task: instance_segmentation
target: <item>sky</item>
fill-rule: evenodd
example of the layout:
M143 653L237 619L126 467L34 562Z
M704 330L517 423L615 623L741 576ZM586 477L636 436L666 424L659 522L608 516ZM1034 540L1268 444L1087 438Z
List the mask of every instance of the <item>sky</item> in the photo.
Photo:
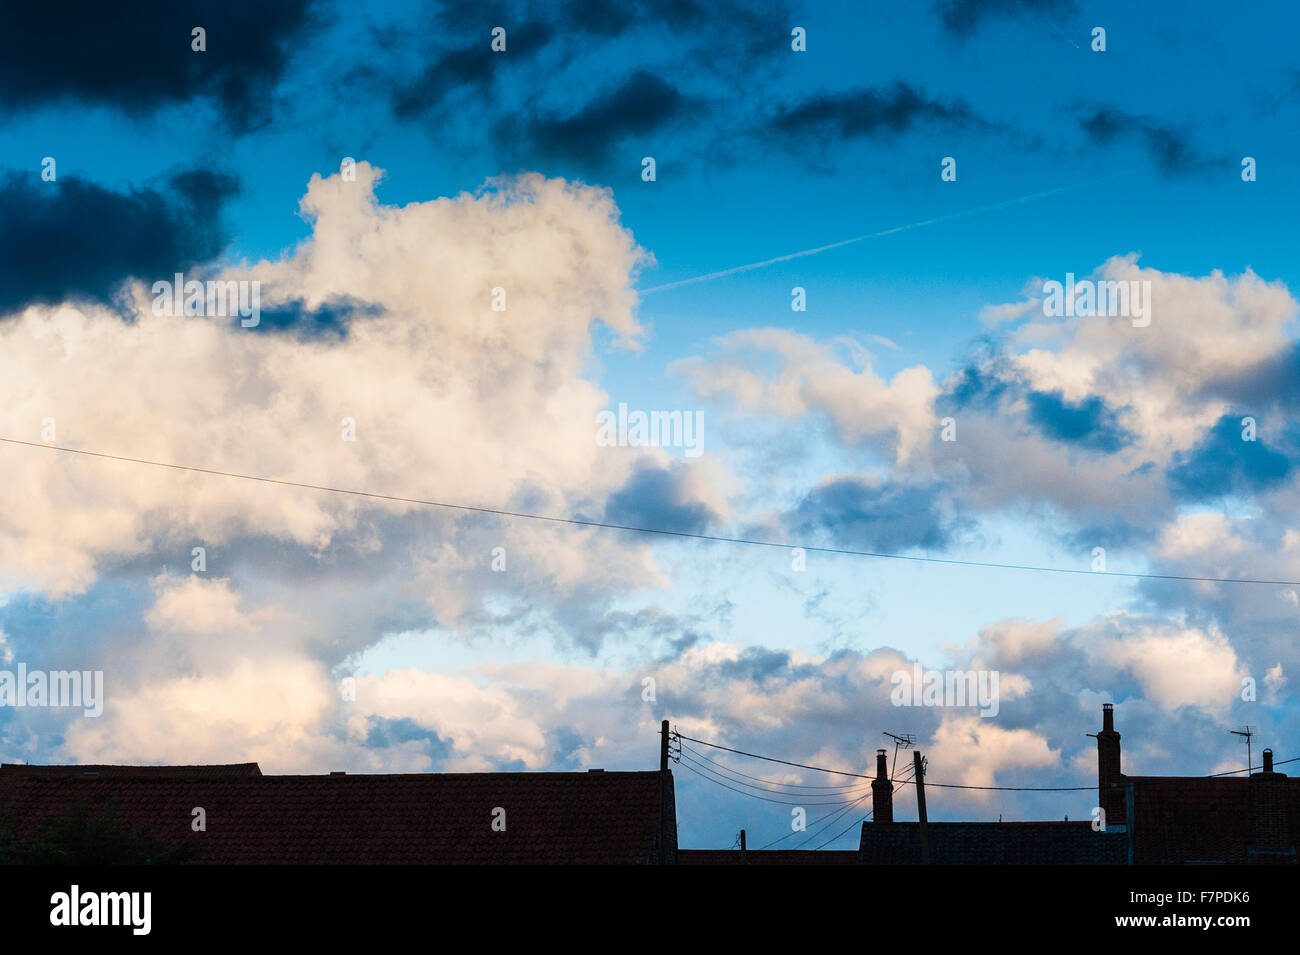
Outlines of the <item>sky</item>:
M258 761L266 773L617 770L657 768L660 719L692 738L814 766L868 773L886 732L915 736L932 782L991 787L1093 786L1101 703L1115 702L1128 773L1196 775L1245 767L1243 724L1281 760L1300 755L1300 711L1292 695L1300 617L1300 351L1297 342L1300 75L1293 4L967 0L906 3L367 3L291 0L0 12L0 450L0 669L103 671L104 712L0 705L0 758L10 762L190 763ZM852 848L869 802L861 782L690 745L674 769L682 846L726 849L744 827L751 846ZM1096 793L934 789L931 819L1088 819ZM969 706L894 706L894 674L914 666L999 674L997 714ZM159 308L156 285L176 276L258 289L258 318ZM1047 282L1136 282L1146 315L1048 314ZM601 439L600 417L622 407L697 423L696 441L650 446ZM676 533L657 535L322 491L297 484ZM143 460L278 480L281 485L156 466ZM915 818L904 786L895 818Z

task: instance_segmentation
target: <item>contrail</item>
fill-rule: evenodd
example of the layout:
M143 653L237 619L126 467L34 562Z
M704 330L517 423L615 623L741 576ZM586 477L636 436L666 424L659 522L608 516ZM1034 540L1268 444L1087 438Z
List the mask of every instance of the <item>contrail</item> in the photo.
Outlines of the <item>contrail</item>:
M973 215L1009 207L1090 186L1129 174L1131 169L1093 180L1039 192L983 206L855 237L833 243L735 267L639 290L639 294L645 295L754 270L831 250L867 240L924 227Z

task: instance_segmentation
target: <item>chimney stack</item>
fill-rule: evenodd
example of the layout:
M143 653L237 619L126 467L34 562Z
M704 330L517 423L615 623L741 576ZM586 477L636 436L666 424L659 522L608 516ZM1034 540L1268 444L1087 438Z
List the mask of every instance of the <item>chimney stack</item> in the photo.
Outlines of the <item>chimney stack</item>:
M1251 848L1258 852L1284 852L1292 846L1289 831L1286 792L1286 775L1274 771L1272 749L1264 749L1263 754L1263 771L1250 775L1249 784L1252 837Z
M872 782L873 812L873 820L875 824L888 824L893 822L892 807L892 784L888 778L887 755L885 749L878 749L877 754L876 778Z
M1121 769L1121 757L1120 734L1114 730L1113 704L1106 702L1103 706L1103 728L1097 735L1098 763L1098 794L1099 804L1105 814L1105 822L1108 827L1127 824L1126 797Z

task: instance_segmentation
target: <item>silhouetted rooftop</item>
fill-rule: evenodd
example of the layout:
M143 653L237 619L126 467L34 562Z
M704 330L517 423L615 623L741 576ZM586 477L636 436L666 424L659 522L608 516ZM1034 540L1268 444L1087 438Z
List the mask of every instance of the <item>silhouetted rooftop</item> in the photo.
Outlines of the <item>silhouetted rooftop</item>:
M231 764L166 766L137 766L94 764L72 765L41 765L6 763L0 764L0 776L13 776L17 775L73 777L92 775L119 777L123 776L185 778L194 777L257 777L262 776L259 765L255 762Z
M0 775L0 819L17 820L21 835L70 807L96 812L109 807L122 827L191 848L191 862L228 864L549 863L647 863L657 861L661 778L658 772L588 772L371 775L261 775L255 763L231 767L35 767L6 765ZM669 776L669 850L677 845ZM196 806L206 811L206 832L190 828ZM505 809L505 831L492 830L495 809Z
M678 849L678 864L683 865L858 865L858 855L857 851L779 850L748 850L742 853L739 849L721 850L693 849Z
M1127 862L1128 843L1126 833L1120 831L1094 832L1090 822L1047 821L1006 823L990 822L930 822L928 826L932 864L1019 864L1082 865L1123 864ZM863 824L860 846L862 863L868 865L921 864L920 828L916 822L896 822L884 824Z

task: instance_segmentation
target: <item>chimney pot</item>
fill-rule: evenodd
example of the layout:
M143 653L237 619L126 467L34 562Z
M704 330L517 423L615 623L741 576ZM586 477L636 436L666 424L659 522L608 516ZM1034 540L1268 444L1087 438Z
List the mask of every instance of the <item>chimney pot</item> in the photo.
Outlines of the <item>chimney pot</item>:
M1126 824L1127 812L1127 795L1122 785L1121 750L1121 736L1114 728L1113 703L1103 703L1103 730L1097 734L1098 768L1098 801L1105 814L1107 825Z
M875 824L893 823L892 808L892 784L888 778L887 754L885 749L877 749L877 767L876 778L872 781L873 811L873 820Z
M1274 771L1274 767L1271 748L1263 751L1263 771L1249 776L1250 807L1252 824L1252 848L1257 851L1268 852L1284 851L1294 846L1287 804L1287 777Z

